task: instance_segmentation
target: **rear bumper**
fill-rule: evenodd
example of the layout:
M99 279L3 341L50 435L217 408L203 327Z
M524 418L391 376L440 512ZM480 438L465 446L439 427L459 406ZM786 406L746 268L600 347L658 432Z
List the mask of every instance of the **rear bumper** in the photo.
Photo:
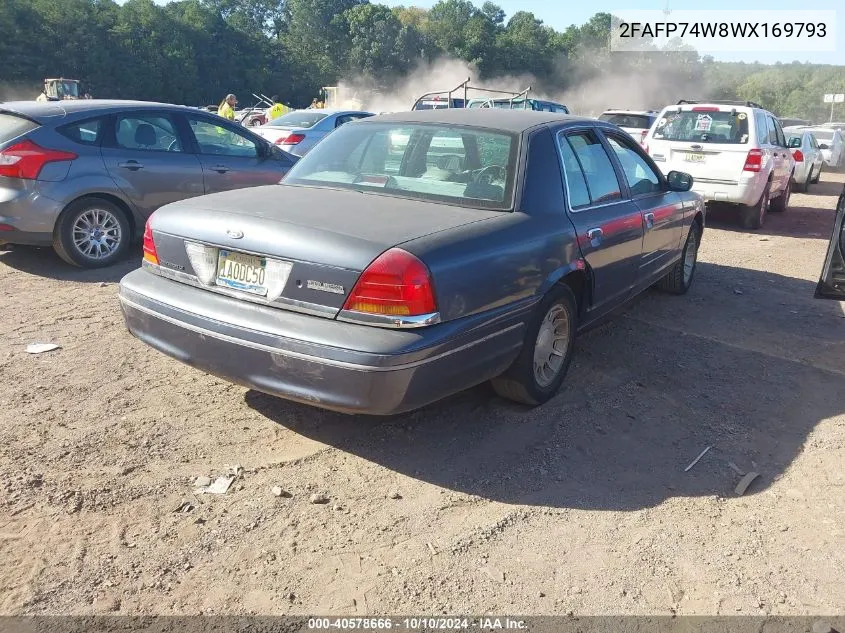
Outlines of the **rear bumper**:
M501 374L513 362L522 344L528 307L482 319L473 317L416 330L392 330L338 322L334 320L253 305L165 279L139 269L121 280L119 298L127 327L132 334L154 348L189 365L240 385L294 401L340 412L388 415L416 409Z
M719 202L746 205L754 205L760 200L766 181L766 176L756 177L739 181L735 183L694 179L692 190L701 195L706 202Z
M0 241L10 243L44 245L51 243L55 222L63 207L62 203L45 196L35 185L26 182L24 186L4 186L2 180L8 180L0 177L0 224L13 227L15 231L0 231Z

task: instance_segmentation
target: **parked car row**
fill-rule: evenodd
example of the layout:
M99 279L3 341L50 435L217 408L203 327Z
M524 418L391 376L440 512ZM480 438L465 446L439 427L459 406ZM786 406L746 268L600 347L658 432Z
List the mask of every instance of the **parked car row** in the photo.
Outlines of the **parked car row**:
M11 102L0 104L0 242L51 246L66 262L83 267L107 267L122 256L134 238L140 238L146 220L158 207L183 199L222 191L278 182L298 159L245 128L192 107L141 102L82 100L61 103Z
M116 260L136 235L144 241L142 266L120 280L120 304L129 332L161 352L230 381L296 401L347 413L390 414L412 410L488 379L502 397L535 406L553 397L565 378L577 335L599 323L652 285L679 296L691 288L706 220L706 201L735 202L745 225L759 226L769 209L786 210L798 162L808 162L807 182L818 176L805 133L787 136L773 115L753 104L682 102L659 113L643 141L612 122L551 112L487 108L438 109L380 115L319 111L256 133L192 108L145 103L88 101L65 104L13 103L0 106L0 241L52 245L63 259L80 266L103 266ZM835 230L816 296L845 298L844 191ZM302 145L301 158L281 148Z

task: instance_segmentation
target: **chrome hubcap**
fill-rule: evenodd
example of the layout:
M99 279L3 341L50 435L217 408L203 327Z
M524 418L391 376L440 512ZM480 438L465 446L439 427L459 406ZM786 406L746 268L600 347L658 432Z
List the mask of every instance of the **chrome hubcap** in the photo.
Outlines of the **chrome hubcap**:
M546 314L540 326L535 345L533 365L535 380L540 388L544 388L550 385L555 379L562 368L567 349L569 339L570 325L567 313L563 306L558 304L553 306Z
M694 229L689 234L686 251L684 257L683 270L684 284L689 284L696 264L697 254L697 235Z
M115 215L109 211L102 209L92 208L81 214L74 223L72 230L74 244L80 253L86 257L93 259L103 259L114 253L120 244L122 237L122 233L119 221Z

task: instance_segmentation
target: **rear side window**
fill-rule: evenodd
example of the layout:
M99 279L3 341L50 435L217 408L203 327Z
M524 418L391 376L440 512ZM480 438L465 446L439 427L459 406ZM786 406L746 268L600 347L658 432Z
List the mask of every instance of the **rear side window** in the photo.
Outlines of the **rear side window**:
M38 127L38 124L22 117L6 113L0 113L0 143L5 143L14 139Z
M659 140L704 143L735 144L747 144L749 137L748 115L744 112L688 110L685 111L666 113L657 123L653 136L654 140Z
M64 136L77 143L92 146L99 145L101 139L103 127L103 119L97 118L62 126L57 130Z
M766 119L766 115L756 110L755 114L756 136L758 145L768 144L769 140L768 125Z
M567 156L570 150L575 157L578 167L583 175L590 203L595 204L606 203L621 199L621 188L617 175L610 158L596 135L591 132L579 132L559 137L568 181L570 170L575 168L570 159L567 163ZM577 173L573 173L575 185L570 184L570 200L583 200L583 194L578 183ZM573 201L572 206L576 206Z

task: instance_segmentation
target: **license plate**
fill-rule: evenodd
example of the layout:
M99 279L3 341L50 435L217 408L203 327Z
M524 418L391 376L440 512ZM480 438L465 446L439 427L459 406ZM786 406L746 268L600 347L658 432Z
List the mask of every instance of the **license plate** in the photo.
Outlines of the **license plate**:
M685 156L685 161L687 162L700 163L705 161L705 155L700 153L687 153Z
M255 294L262 295L267 295L267 288L265 280L266 274L266 258L220 249L219 251L216 284Z

